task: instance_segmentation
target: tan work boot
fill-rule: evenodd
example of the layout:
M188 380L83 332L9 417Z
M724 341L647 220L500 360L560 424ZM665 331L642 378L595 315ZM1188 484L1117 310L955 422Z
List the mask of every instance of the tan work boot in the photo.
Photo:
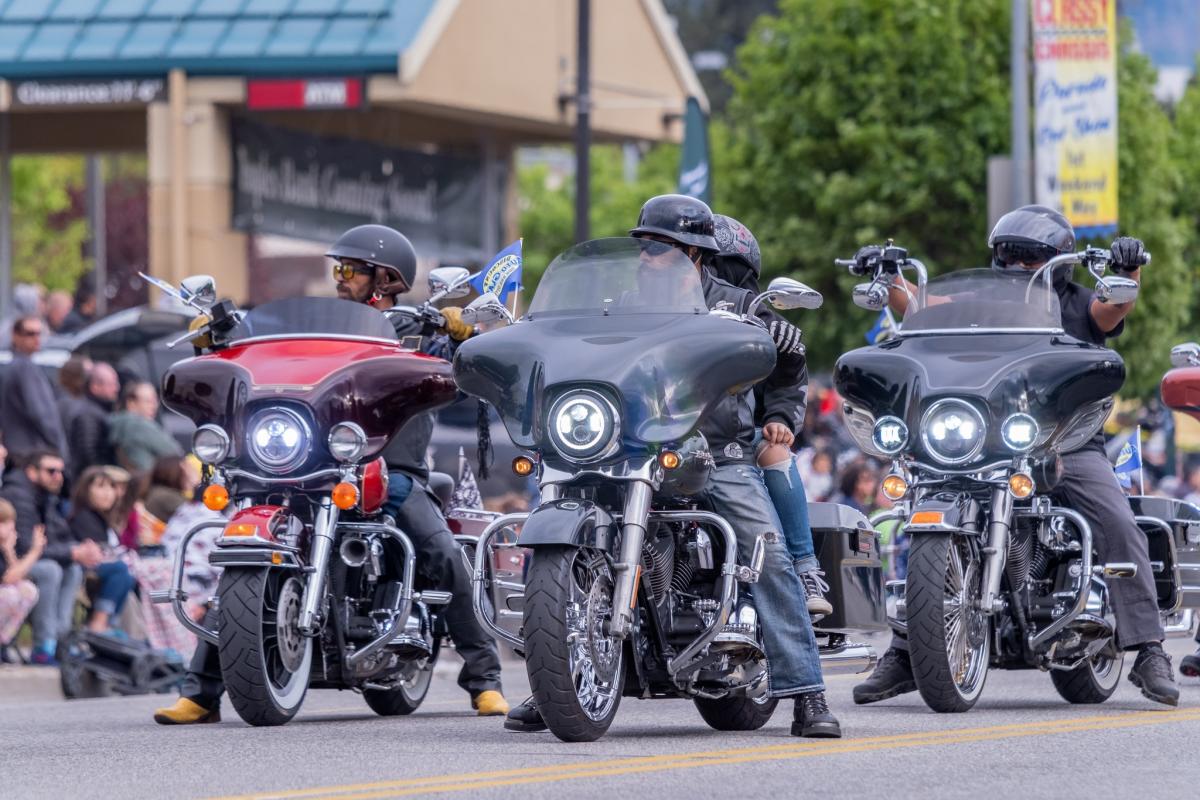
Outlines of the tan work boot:
M494 690L488 690L480 693L472 699L472 705L477 711L477 716L505 716L509 711L509 705L501 693Z
M216 723L220 721L220 712L219 707L210 710L187 698L182 697L169 707L157 709L154 715L155 722L161 725L182 725Z

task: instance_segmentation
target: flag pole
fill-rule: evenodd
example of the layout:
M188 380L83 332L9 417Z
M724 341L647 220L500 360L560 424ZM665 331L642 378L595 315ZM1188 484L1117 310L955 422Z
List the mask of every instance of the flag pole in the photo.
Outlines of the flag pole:
M1136 427L1135 433L1138 456L1138 466L1140 490L1141 495L1145 496L1144 465L1142 456L1141 439L1141 424Z

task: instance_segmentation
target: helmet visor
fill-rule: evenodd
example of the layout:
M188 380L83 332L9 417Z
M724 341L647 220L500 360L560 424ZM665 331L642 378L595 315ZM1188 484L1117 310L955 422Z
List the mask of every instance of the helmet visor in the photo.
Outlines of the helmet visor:
M1003 241L997 243L994 248L995 263L1001 266L1031 265L1039 265L1044 263L1059 254L1057 249L1048 245L1017 241Z

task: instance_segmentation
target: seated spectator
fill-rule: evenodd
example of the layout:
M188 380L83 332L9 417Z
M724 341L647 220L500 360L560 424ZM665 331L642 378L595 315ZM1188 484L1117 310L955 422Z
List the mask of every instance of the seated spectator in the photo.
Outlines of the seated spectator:
M185 466L185 459L177 456L164 456L156 461L150 474L149 485L143 502L146 510L164 525L191 496L198 482Z
M49 293L46 299L45 319L51 330L55 333L63 333L63 327L66 320L73 308L74 303L71 293L63 290L54 290Z
M131 472L142 473L151 469L158 458L169 455L182 456L182 452L178 444L156 420L159 407L158 394L153 384L147 381L131 381L125 388L122 394L121 411L111 416L109 420L110 431L109 440L116 453L118 464Z
M71 444L71 466L73 475L79 476L87 467L115 463L115 455L109 442L108 417L115 409L120 387L116 370L106 362L96 362L88 373L82 397L72 406L73 414L65 423L68 439Z
M80 543L93 542L105 552L101 561L88 567L88 571L99 579L99 587L92 602L92 612L86 627L93 632L105 632L109 630L111 618L120 613L134 585L134 581L126 564L115 557L119 543L118 535L113 526L112 516L118 500L118 488L104 467L90 467L78 478L72 497L71 532Z
M17 556L24 555L32 545L35 529L42 527L47 541L42 556L28 572L28 577L38 588L38 598L30 617L34 635L33 664L57 666L55 655L58 639L70 630L76 595L81 584L83 567L93 568L103 560L102 549L94 542L78 542L72 535L69 527L59 510L59 495L63 485L64 461L55 451L34 451L24 458L19 469L10 470L0 491L0 496L12 504L16 510Z
M839 493L834 502L852 507L868 517L871 513L876 496L878 484L878 475L873 465L864 460L859 459L852 462L844 469L839 482Z
M36 604L38 596L37 586L28 579L29 572L42 555L46 542L44 529L39 526L34 528L32 538L25 552L19 556L17 548L16 511L9 501L0 499L0 663L16 663L20 660L11 651L16 635L25 619Z

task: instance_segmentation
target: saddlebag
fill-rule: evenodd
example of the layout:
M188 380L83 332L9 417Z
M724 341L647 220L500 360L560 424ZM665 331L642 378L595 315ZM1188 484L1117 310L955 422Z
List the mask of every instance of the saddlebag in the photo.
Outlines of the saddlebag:
M1129 498L1135 516L1139 517L1139 525L1148 535L1151 563L1162 563L1162 568L1154 573L1160 608L1166 611L1200 607L1200 508L1184 501L1165 497L1135 496ZM1171 535L1169 543L1163 529L1157 525L1151 524L1145 518L1160 520L1170 528ZM1172 568L1178 568L1180 580L1179 597L1175 593L1175 583L1171 572Z
M815 625L818 633L847 633L888 630L884 601L884 583L878 536L866 518L859 512L847 506L831 503L812 503L808 507L816 554L830 588L829 599L834 611Z

